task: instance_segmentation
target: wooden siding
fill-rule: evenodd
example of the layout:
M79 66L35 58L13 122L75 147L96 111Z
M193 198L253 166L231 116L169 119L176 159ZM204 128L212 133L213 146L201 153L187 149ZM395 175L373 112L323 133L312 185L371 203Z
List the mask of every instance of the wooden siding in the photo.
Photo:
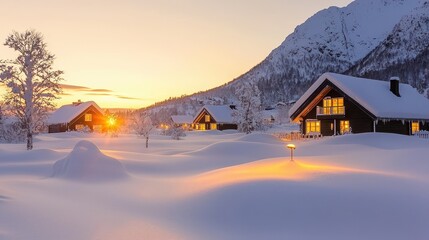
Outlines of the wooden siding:
M309 112L306 116L303 116L303 133L307 133L305 121L308 119L316 119L321 121L321 134L324 136L329 136L334 135L334 130L335 128L338 135L340 132L340 120L347 120L350 122L350 126L353 133L358 133L369 132L373 131L373 119L358 106L355 103L351 98L337 90L335 86L332 86L332 89L323 96L317 103ZM317 106L322 107L323 105L323 98L328 96L332 98L339 97L344 97L345 115L329 115L317 116L316 112ZM331 125L335 123L335 127L331 128Z
M237 125L236 124L224 123L217 123L215 118L205 109L203 109L200 114L196 117L193 123L195 129L197 127L197 123L199 126L203 125L205 126L204 130L220 130L237 129ZM205 115L209 115L210 117L210 121L208 122L205 121ZM211 124L216 124L216 129L211 129Z
M70 122L65 124L52 124L48 126L48 132L51 133L61 132L72 131L76 131L76 125L81 125L88 126L91 130L92 131L94 130L94 126L99 125L101 126L103 131L105 130L105 119L103 114L98 111L95 107L91 106L88 108ZM92 114L92 121L85 121L85 114Z

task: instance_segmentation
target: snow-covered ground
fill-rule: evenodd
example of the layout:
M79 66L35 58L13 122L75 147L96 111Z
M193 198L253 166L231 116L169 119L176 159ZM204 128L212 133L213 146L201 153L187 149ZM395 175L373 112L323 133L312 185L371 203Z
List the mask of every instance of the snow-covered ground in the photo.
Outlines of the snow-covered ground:
M295 162L291 162L284 143L267 134L244 135L231 131L219 132L191 132L182 140L176 141L164 136L152 136L149 149L144 148L144 140L131 135L113 138L75 133L53 134L38 136L34 151L24 151L24 145L0 144L0 239L104 239L295 239L367 239L385 240L404 239L423 240L429 238L429 140L391 134L359 134L296 142Z

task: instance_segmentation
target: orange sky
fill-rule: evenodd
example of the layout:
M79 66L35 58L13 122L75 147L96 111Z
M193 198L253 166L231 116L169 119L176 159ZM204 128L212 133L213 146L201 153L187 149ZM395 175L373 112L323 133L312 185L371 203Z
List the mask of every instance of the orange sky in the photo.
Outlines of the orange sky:
M345 6L352 0L218 0L214 1L208 0L76 0L72 1L50 0L15 0L1 2L2 13L0 15L0 43L14 30L20 31L35 29L44 35L50 51L56 55L56 67L65 71L65 95L58 101L59 105L80 99L84 101L95 100L102 108L113 107L139 108L167 98L209 89L225 83L242 74L261 61L291 33L296 26L321 9L331 6ZM0 60L14 57L13 51L0 45Z

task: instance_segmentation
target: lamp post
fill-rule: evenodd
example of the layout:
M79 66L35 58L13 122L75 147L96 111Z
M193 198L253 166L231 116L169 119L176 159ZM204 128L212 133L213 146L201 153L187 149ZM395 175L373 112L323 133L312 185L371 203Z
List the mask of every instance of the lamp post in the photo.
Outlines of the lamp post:
M293 144L287 144L289 145L285 146L291 150L291 155L290 153L291 159L292 162L293 160L293 152L295 148L296 150L296 146Z

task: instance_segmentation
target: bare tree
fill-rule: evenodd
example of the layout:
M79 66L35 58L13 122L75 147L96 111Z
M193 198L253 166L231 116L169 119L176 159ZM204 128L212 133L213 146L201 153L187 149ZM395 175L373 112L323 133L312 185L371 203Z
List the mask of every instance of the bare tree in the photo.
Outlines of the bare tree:
M53 100L57 99L58 94L62 92L59 83L62 79L63 71L57 70L53 70L53 64L55 56L47 51L45 43L41 34L32 30L28 30L22 33L14 32L7 37L4 45L19 53L15 60L0 61L0 82L4 82L8 89L5 99L5 103L9 106L14 114L19 120L22 127L26 131L27 146L27 150L33 149L33 134L41 128L49 110L53 109L54 105Z
M137 111L134 116L133 118L132 127L133 131L139 136L145 137L146 141L146 148L148 148L149 142L149 136L150 132L154 127L152 123L151 119L147 113L142 111Z

